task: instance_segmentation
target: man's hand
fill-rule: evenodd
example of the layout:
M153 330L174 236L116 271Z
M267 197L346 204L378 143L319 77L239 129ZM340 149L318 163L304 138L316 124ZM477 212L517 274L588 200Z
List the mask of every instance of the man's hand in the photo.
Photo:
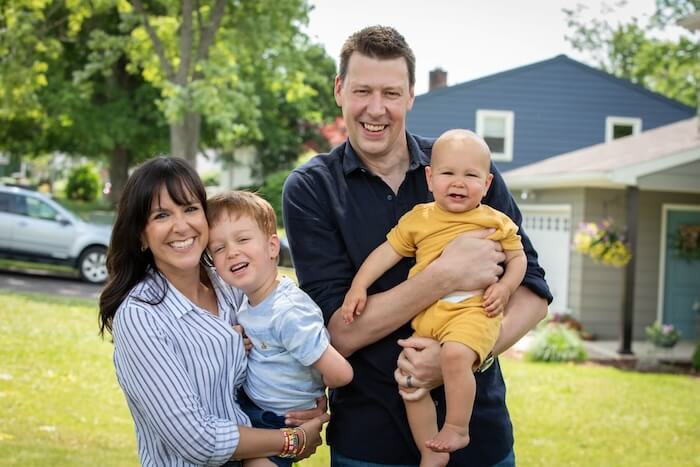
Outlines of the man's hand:
M408 400L417 400L424 394L423 390L408 393L403 389L408 387L407 376L411 376L410 382L411 387L423 389L429 391L443 384L440 363L440 352L441 348L440 343L430 338L418 337L409 337L411 338L398 340L398 344L404 348L397 361L397 369L394 375L403 397Z
M458 236L447 245L440 256L434 262L427 266L426 270L435 269L440 273L444 274L452 291L467 291L485 289L492 284L497 282L504 270L499 264L505 260L505 255L499 242L489 240L485 238L494 233L494 229L485 229L465 233Z
M325 395L324 395L316 399L317 404L316 408L300 411L292 411L287 413L285 419L285 424L288 426L298 426L313 419L320 417L327 413L328 407L328 401Z
M510 297L510 291L507 286L500 282L496 282L488 287L484 293L483 298L483 305L486 312L489 317L494 317L501 313L503 313Z

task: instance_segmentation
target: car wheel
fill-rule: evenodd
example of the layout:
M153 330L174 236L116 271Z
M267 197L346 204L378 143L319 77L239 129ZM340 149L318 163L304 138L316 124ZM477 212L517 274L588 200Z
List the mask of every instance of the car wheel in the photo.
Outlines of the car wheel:
M78 260L78 267L81 278L85 281L95 284L103 283L107 279L106 256L107 248L100 246L92 246L83 251Z

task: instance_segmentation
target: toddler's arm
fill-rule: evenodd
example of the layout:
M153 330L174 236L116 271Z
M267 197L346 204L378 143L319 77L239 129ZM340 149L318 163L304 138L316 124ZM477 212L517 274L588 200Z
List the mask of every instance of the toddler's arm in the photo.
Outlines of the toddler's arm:
M349 363L330 343L327 348L320 357L313 365L323 376L324 384L330 388L335 388L349 384L353 377L353 369Z
M499 281L489 286L484 293L484 307L488 315L491 317L495 316L504 311L511 295L519 286L524 278L527 266L527 259L523 250L504 250L506 256L505 263L505 271Z
M351 323L354 319L355 314L359 316L365 306L367 298L367 288L371 285L389 269L399 262L402 256L397 253L388 241L385 241L370 254L363 263L353 280L350 290L346 294L341 310L342 316L346 323Z

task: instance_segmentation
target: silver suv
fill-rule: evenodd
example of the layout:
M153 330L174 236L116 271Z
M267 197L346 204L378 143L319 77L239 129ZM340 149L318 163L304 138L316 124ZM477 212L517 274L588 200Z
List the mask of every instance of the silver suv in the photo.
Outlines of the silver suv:
M0 257L66 265L76 268L79 272L82 279L91 283L103 283L107 276L105 261L111 234L111 226L87 223L47 196L31 190L0 184Z

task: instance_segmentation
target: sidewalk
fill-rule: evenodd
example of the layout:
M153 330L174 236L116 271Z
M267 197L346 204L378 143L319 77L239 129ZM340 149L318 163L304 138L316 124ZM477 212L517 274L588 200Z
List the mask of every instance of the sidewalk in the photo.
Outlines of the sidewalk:
M609 363L619 363L634 366L639 360L656 361L677 364L685 364L690 363L696 343L689 341L681 341L672 348L659 348L646 341L633 341L632 346L633 355L625 355L617 353L621 342L612 340L601 340L599 341L583 341L587 352L589 361ZM526 352L534 336L532 332L518 341L510 350L518 354Z

